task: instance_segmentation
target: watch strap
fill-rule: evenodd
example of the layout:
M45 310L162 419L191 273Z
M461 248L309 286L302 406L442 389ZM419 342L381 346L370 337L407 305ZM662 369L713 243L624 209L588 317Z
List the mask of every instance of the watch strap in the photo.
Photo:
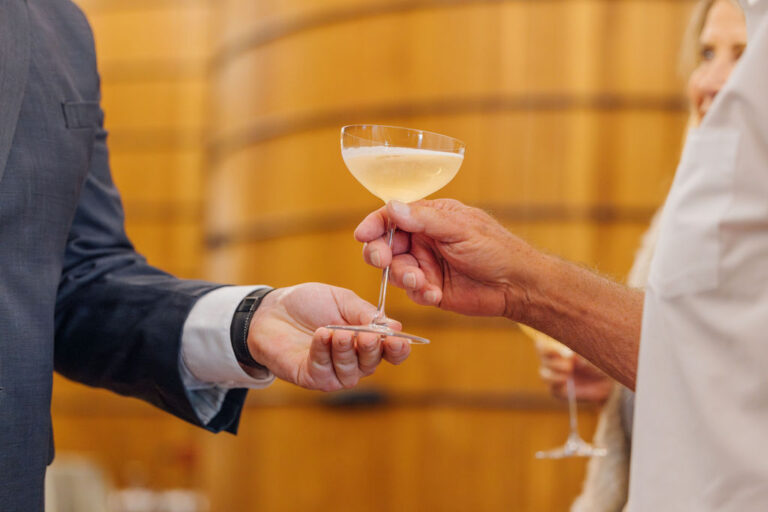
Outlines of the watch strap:
M268 371L266 367L255 360L252 356L248 346L248 335L252 318L265 296L274 290L273 288L265 287L248 294L240 303L236 309L232 320L230 334L232 347L237 360L241 365L259 370Z

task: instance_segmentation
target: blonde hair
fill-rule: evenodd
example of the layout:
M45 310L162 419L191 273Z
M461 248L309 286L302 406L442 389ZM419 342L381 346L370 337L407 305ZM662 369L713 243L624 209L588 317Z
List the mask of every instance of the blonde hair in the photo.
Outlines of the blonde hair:
M727 1L739 8L741 8L736 0L700 0L694 8L692 15L685 33L681 49L678 68L680 74L683 79L687 80L699 64L700 57L699 44L700 37L706 23L707 17L710 11L715 4L720 1Z

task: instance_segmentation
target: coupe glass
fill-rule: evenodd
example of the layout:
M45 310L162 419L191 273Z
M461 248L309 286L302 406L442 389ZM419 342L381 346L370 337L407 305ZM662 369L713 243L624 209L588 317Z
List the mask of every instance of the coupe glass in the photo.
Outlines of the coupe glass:
M578 418L577 403L575 391L575 384L572 374L566 382L566 390L569 408L569 419L570 429L568 437L564 445L560 447L544 451L539 451L534 455L540 459L558 459L574 457L601 457L607 454L606 448L595 447L581 438L578 431ZM522 324L518 324L523 332L531 338L538 344L548 346L559 352L564 358L574 358L574 352L552 338Z
M374 125L349 125L341 129L341 150L343 159L349 171L363 186L386 203L391 200L407 203L419 200L439 190L453 179L463 162L465 144L455 138L421 130L390 126ZM377 312L370 324L355 326L326 326L332 329L372 333L403 338L414 344L428 344L429 339L391 329L385 313L386 290L389 278L389 266L382 273ZM388 242L391 248L396 227L390 223L387 235Z

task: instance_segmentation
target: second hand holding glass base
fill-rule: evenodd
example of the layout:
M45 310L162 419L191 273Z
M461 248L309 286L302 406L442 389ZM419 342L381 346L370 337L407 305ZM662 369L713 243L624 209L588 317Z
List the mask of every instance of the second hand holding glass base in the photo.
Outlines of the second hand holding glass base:
M402 338L406 340L411 344L429 344L430 340L426 338L403 332L396 331L389 326L389 320L386 316L384 310L390 267L388 266L383 270L380 290L379 301L376 315L369 325L330 325L325 327L328 329L377 334ZM388 244L391 248L396 228L390 225L388 232Z

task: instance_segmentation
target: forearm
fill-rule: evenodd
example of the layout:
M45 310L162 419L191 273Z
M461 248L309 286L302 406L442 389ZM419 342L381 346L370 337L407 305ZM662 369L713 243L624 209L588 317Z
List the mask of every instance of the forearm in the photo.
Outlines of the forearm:
M539 276L525 291L525 299L517 302L526 306L510 314L512 319L529 325L560 341L590 361L606 373L632 390L635 385L644 296L642 291L628 288L578 266L551 256L542 255L535 266L535 275Z
M56 312L55 369L69 378L89 385L107 388L121 394L139 397L195 423L196 418L186 398L178 367L182 327L189 312L199 297L216 286L208 283L178 280L151 267L126 252L125 259L128 264L113 265L100 259L93 267L98 276L93 279L90 273L64 275L66 286L61 287Z

